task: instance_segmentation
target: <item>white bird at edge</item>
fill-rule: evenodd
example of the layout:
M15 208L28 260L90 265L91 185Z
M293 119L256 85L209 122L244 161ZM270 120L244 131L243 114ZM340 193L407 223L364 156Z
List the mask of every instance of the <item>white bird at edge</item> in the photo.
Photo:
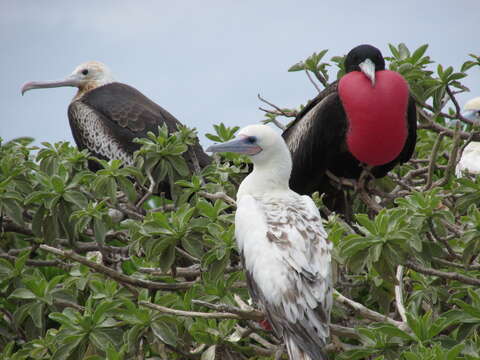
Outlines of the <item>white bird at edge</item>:
M465 172L473 174L480 174L480 142L472 142L466 146L460 159L456 167L455 171L456 177L462 177L463 173ZM480 97L472 99L465 104L464 109L462 113L463 117L475 122L480 126Z
M292 168L291 155L281 135L265 125L251 125L242 129L236 139L225 143L209 147L206 152L232 152L250 155L255 169L242 181L237 193L237 209L235 217L235 236L246 272L247 283L252 299L260 305L277 335L283 337L290 360L317 360L328 359L324 349L329 337L330 314L332 305L331 244L323 227L318 209L310 197L297 194L289 188L289 180Z

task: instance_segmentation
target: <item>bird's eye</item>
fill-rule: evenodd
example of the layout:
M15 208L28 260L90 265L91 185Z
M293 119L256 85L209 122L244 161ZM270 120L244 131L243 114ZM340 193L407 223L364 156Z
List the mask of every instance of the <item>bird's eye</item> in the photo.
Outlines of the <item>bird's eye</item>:
M87 70L89 69L84 69L83 71L82 69L82 74L85 75L87 75L89 71Z
M250 137L246 137L248 138L246 139L248 143L252 144L256 142L257 140L258 139L254 136L248 136Z

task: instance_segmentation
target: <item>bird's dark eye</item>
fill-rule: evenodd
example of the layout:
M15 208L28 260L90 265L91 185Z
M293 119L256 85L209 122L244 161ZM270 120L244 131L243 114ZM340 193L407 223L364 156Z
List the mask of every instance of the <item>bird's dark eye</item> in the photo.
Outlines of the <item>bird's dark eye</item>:
M82 74L85 75L87 75L89 71L87 70L89 69L84 69L83 71L82 69Z
M258 139L254 136L248 136L250 137L246 137L248 138L246 139L248 143L252 144L256 142L257 140Z

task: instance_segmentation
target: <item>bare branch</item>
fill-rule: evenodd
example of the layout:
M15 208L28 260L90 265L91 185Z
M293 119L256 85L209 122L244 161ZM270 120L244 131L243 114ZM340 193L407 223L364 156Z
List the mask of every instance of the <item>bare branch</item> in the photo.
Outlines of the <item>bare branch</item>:
M441 132L438 136L434 144L429 161L428 169L427 182L425 185L424 190L425 191L430 189L432 184L433 171L435 166L437 155L442 141L445 134L444 132Z
M237 319L239 320L243 318L240 315L231 313L215 312L209 312L211 313L204 312L188 311L173 309L156 304L146 301L139 301L139 305L145 306L162 313L178 316L191 317L209 318L220 319ZM253 319L256 320L256 318Z
M431 275L439 277L450 280L454 280L471 285L480 286L480 279L477 279L453 272L446 272L430 268L425 267L415 262L411 261L407 261L404 265L422 274Z
M432 257L432 260L437 263L445 266L452 267L460 268L466 270L480 270L480 264L474 264L466 265L449 261L436 257Z
M444 127L437 123L421 108L417 106L418 113L422 116L421 117L425 122L420 124L417 129L429 129L439 133L444 132L446 136L454 137L455 131L449 128ZM472 141L480 141L480 132L476 132L472 133L463 131L459 131L460 138L464 139L468 139L472 136Z
M399 314L401 318L404 323L407 323L406 311L403 302L403 280L404 268L401 264L397 267L396 278L398 283L395 287L395 292L396 306Z
M305 72L308 78L313 85L316 89L319 94L321 91L321 90L318 86L314 81L310 75L307 69L304 69Z
M391 324L402 330L409 330L408 324L393 319L385 315L383 315L370 309L359 303L347 298L340 293L334 289L334 299L341 304L345 305L357 312L364 317L371 320L378 322L386 322Z
M61 250L57 248L46 245L40 245L40 249L56 255L67 258L87 266L92 269L109 277L122 283L149 289L154 290L171 290L188 289L196 282L187 282L165 283L156 282L134 278L114 270L108 267L86 259L85 257L81 256L70 250Z
M286 111L282 109L270 102L263 98L262 98L260 94L259 94L256 96L260 99L259 100L267 104L275 109L280 113L276 115L281 115L287 117L296 117L297 113L296 111ZM264 111L266 110L259 108Z
M199 191L197 194L201 196L209 199L214 200L220 199L231 205L236 207L236 201L232 198L230 197L226 194L222 192L213 193L208 193L204 191Z
M150 184L148 189L139 201L137 202L136 207L139 208L142 206L142 205L153 193L156 183L150 171L147 171L146 173L149 180Z

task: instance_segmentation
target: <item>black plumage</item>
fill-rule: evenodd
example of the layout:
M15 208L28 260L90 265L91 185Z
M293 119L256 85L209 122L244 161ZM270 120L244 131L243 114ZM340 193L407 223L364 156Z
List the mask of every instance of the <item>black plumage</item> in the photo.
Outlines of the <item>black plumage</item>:
M346 141L346 136L349 129L349 120L338 91L338 80L324 90L304 107L298 114L290 126L284 131L283 136L292 152L293 168L290 180L290 185L293 190L302 194L310 194L316 191L329 192L332 188L325 174L327 170L339 177L358 179L365 165L360 162L349 150ZM402 150L395 159L379 166L373 166L370 171L377 178L385 176L396 164L408 161L412 155L415 147L417 122L415 104L413 98L410 94L405 112L405 124L408 134ZM345 63L347 72L359 71L359 64L368 58L375 64L375 71L384 70L385 64L380 52L375 47L364 45L353 49L347 56Z

